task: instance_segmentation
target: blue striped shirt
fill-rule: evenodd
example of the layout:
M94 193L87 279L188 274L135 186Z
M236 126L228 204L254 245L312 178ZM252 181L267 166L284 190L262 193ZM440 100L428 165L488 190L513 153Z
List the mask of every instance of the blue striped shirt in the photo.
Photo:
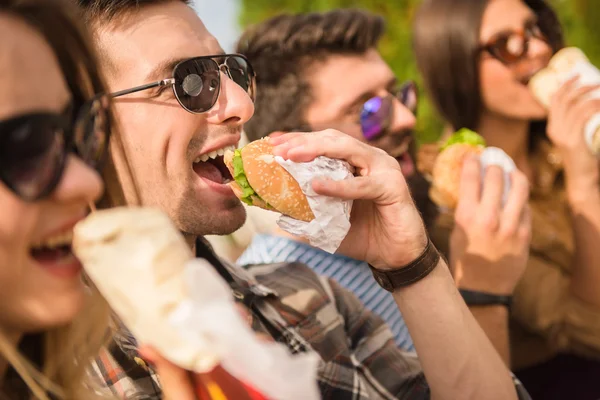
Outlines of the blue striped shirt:
M299 262L307 265L317 274L332 278L345 288L353 292L363 303L366 307L376 313L386 321L394 335L397 345L402 349L408 351L414 351L414 346L402 316L392 295L379 286L373 277L367 263L339 255L329 253L306 244L280 236L257 234L246 250L238 260L238 265L265 264L284 262Z

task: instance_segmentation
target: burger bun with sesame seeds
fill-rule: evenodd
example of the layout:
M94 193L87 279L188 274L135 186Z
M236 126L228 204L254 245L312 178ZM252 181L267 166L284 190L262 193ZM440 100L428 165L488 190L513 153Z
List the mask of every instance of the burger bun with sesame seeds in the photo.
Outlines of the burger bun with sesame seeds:
M314 221L315 217L306 197L298 183L288 171L277 162L272 152L272 148L267 138L250 143L239 150L225 152L224 161L234 180L229 184L236 196L246 204L278 212L294 219L306 222Z

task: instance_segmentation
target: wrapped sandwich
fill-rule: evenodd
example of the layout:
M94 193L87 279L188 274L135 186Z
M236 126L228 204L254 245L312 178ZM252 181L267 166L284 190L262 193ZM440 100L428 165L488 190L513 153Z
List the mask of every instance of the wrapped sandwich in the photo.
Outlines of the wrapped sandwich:
M573 47L569 47L561 50L554 55L547 67L541 70L531 78L528 85L533 94L540 103L547 108L549 107L552 97L564 83L575 76L579 76L578 85L583 86L595 85L600 84L600 71L590 63L588 59L580 49ZM600 156L600 112L589 119L584 129L584 136L589 148L596 156ZM595 98L600 98L600 89L597 89L588 95Z
M170 361L184 369L200 373L207 373L218 367L271 398L284 399L318 399L316 383L316 359L311 355L291 356L285 347L279 344L263 342L256 338L237 309L228 286L208 262L194 257L181 234L177 231L168 217L158 210L142 208L118 208L94 213L74 228L73 248L89 276L117 314L140 343L150 345Z
M295 235L307 238L312 245L333 253L339 246L350 229L350 214L352 202L319 195L312 190L312 181L316 178L328 178L334 180L349 179L353 177L352 170L347 162L324 157L317 157L314 161L306 163L296 163L274 155L269 140L265 138L251 143L238 150L227 152L224 156L224 161L234 180L229 184L236 195L246 204L281 213L277 224L283 229Z
M455 133L442 145L441 150L434 164L432 172L432 184L429 194L432 201L442 208L453 210L458 204L462 166L466 157L470 155L478 156L482 166L482 181L484 176L485 168L492 165L500 166L504 172L504 202L510 190L510 173L516 169L514 162L505 152L498 148L486 146L485 140L478 134L468 129L464 128Z

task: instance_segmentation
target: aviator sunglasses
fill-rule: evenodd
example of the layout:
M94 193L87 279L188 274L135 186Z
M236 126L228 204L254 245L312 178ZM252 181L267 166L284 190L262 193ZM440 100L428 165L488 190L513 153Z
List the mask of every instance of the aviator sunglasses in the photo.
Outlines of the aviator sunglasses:
M221 72L225 73L228 77L245 90L254 102L255 98L255 74L249 62L244 56L237 54L226 54L224 55L213 55L197 57L184 60L176 64L173 70L172 77L151 83L113 93L111 97L117 97L154 88L172 87L177 100L184 109L191 113L203 113L211 109L215 104L219 96L221 84Z
M62 178L69 153L75 154L91 167L99 171L106 157L110 132L109 97L104 95L95 97L78 108L71 105L61 113L39 112L24 114L0 121L0 180L14 193L25 201L33 201L41 199L52 193ZM76 111L78 116L73 118Z
M394 114L393 112L394 108L393 101L396 98L411 112L416 115L418 103L418 91L415 82L411 81L407 81L396 91L392 92L385 96L376 96L366 101L363 105L360 115L360 123L363 135L368 141L375 140L384 134L388 129L393 120Z
M485 51L498 60L506 65L510 65L519 62L525 57L528 52L531 39L535 38L546 42L547 40L536 22L529 21L522 30L509 32L504 32L497 35L489 42L479 48L479 51Z

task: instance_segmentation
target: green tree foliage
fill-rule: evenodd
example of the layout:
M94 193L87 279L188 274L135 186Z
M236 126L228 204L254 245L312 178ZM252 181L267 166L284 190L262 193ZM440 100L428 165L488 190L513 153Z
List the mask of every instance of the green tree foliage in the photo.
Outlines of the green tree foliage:
M421 83L411 50L411 26L412 16L421 0L240 0L242 4L242 12L240 18L242 26L253 24L283 12L300 12L325 11L337 8L357 7L366 9L385 16L387 21L387 33L380 46L380 51L400 80L413 79ZM599 0L551 0L559 15L567 36L568 44L582 48L596 65L600 65L600 31L598 24L600 13ZM421 92L421 102L419 111L418 135L421 142L435 141L442 130L442 123L433 108Z

